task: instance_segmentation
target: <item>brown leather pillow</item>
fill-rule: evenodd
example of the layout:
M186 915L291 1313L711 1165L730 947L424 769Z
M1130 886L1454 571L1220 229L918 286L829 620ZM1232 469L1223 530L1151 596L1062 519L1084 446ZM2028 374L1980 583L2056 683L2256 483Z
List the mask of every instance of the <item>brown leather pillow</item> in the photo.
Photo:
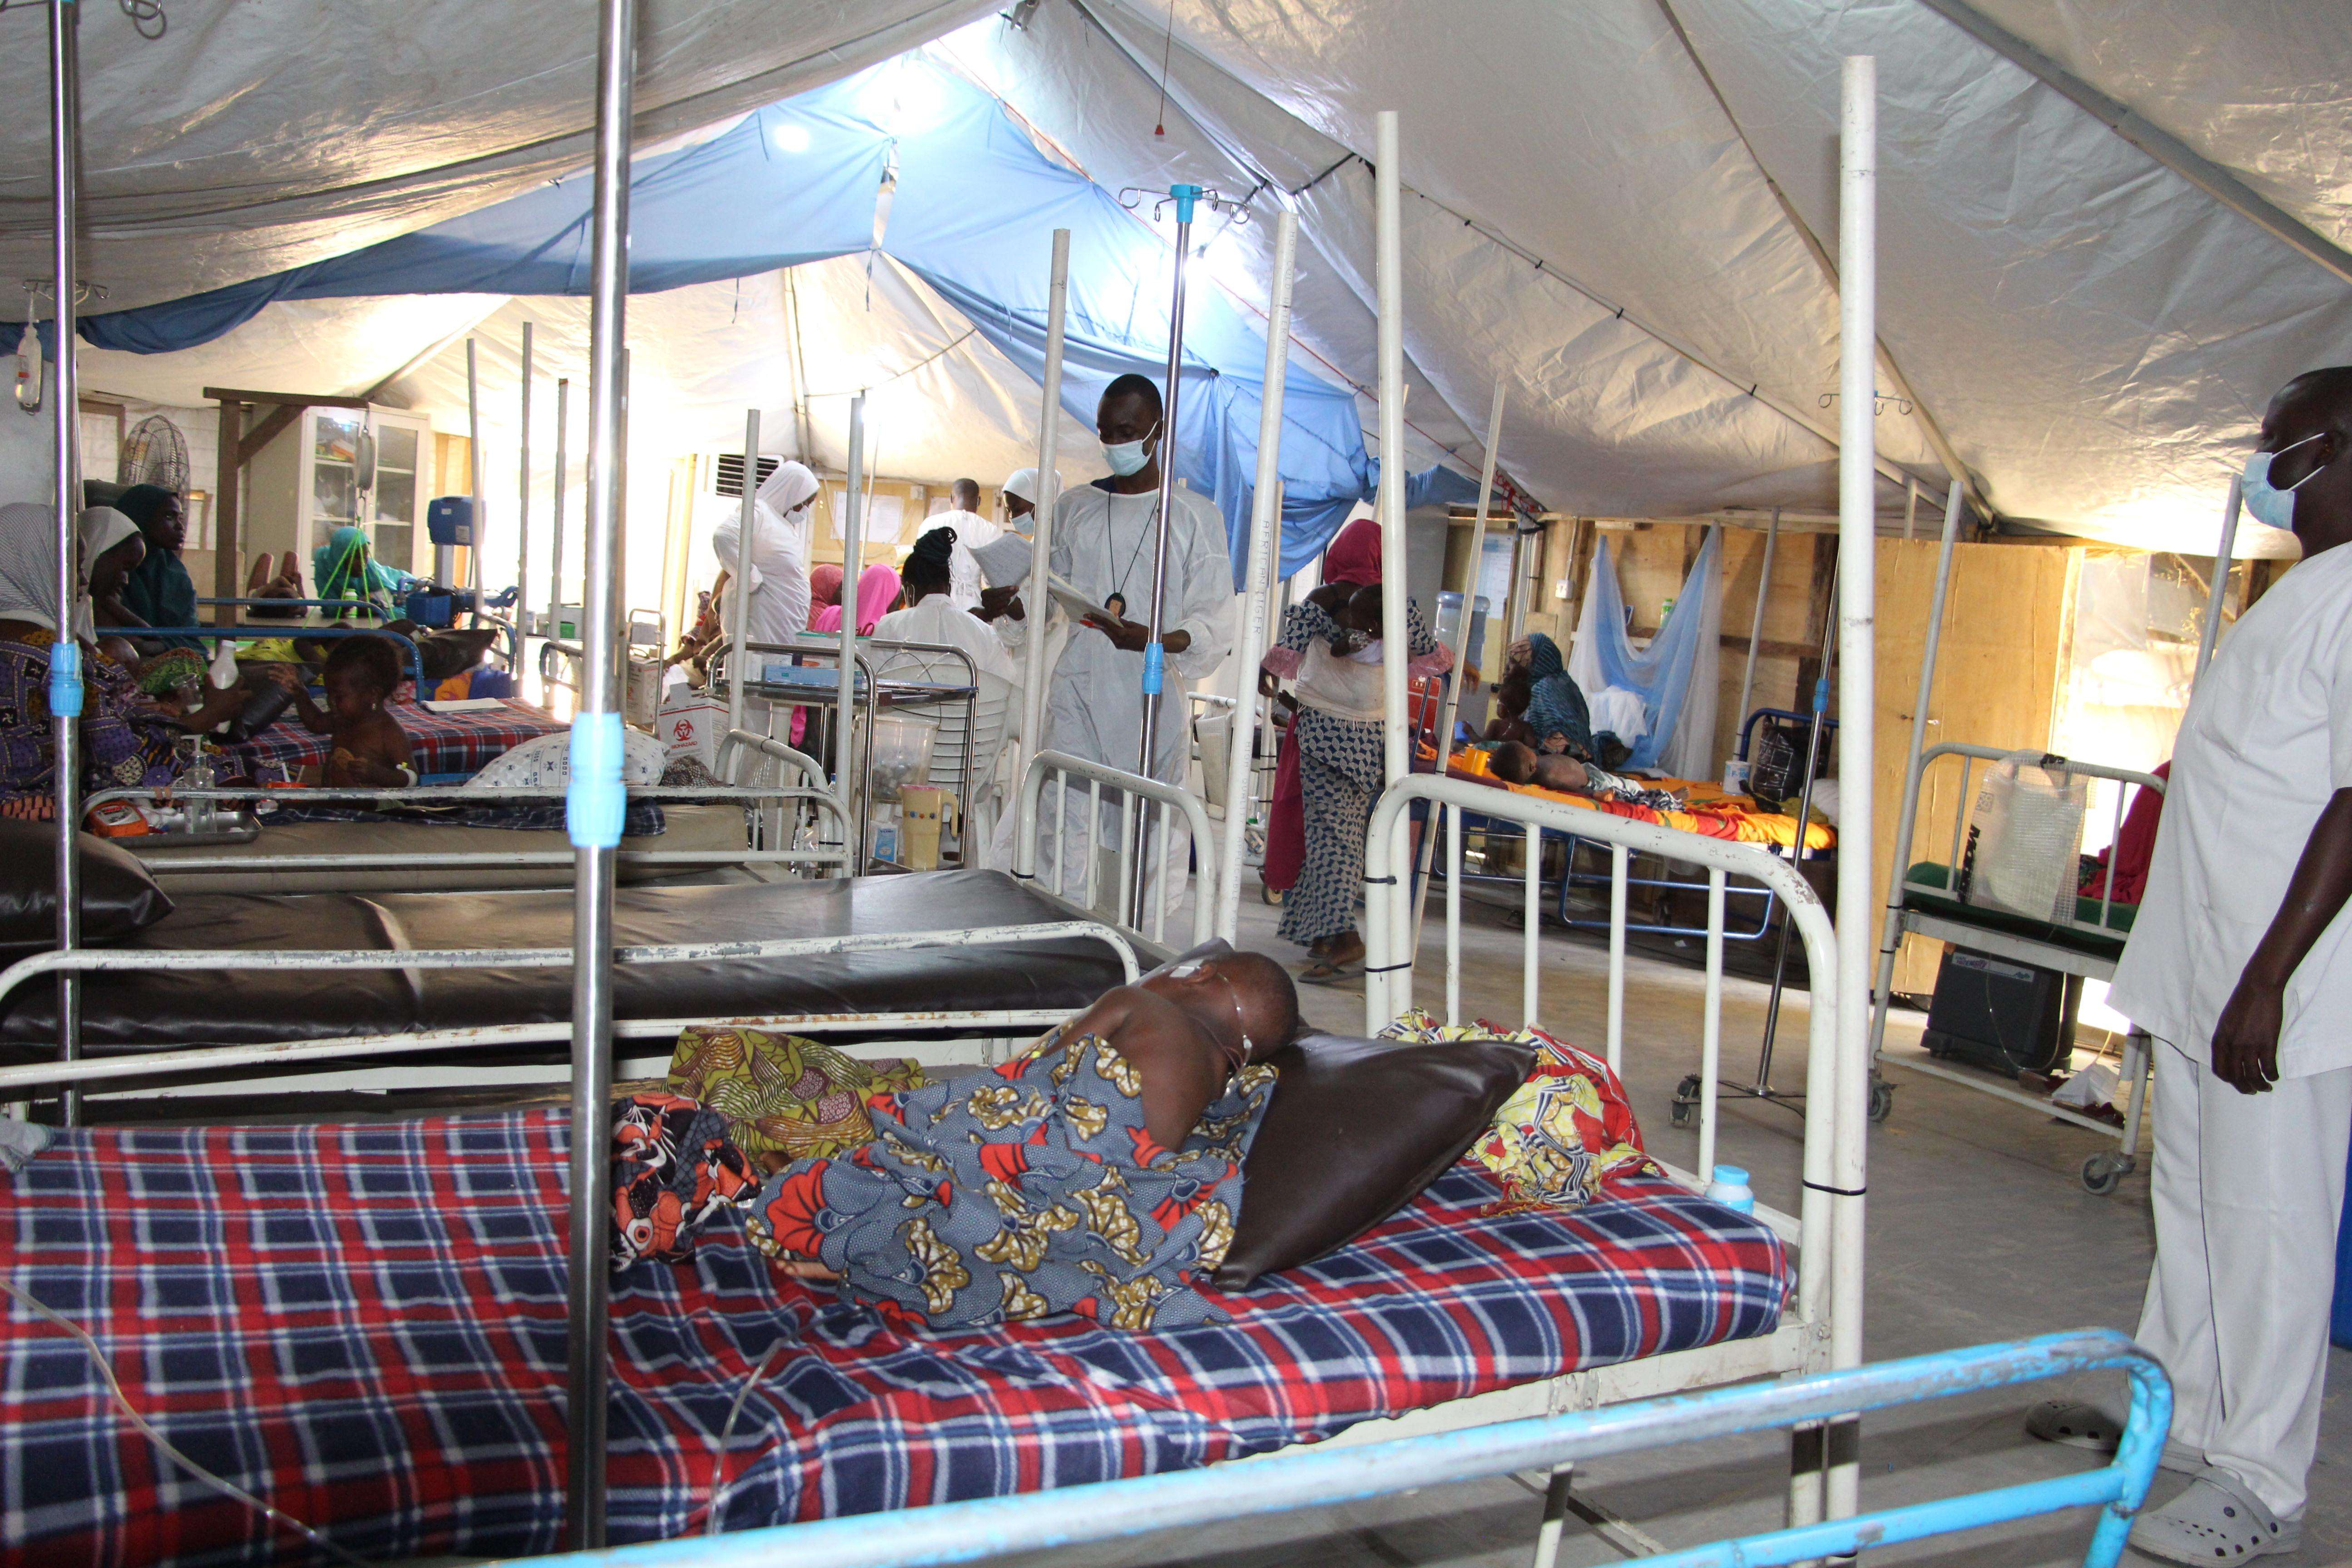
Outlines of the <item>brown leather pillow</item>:
M55 948L57 929L56 866L58 830L54 824L0 820L0 957L20 957ZM86 832L79 835L83 942L95 945L121 941L172 912L173 904L136 857L107 840Z
M1266 1058L1281 1074L1245 1163L1244 1197L1235 1237L1213 1282L1223 1290L1244 1289L1258 1277L1312 1260L1345 1245L1400 1211L1464 1154L1535 1068L1536 1047L1507 1040L1425 1043L1310 1034Z

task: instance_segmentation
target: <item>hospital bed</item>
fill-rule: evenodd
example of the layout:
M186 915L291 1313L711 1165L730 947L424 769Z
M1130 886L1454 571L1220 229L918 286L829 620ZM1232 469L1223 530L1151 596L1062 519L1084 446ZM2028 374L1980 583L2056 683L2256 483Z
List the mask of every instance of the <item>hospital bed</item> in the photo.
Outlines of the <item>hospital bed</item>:
M98 793L89 805L113 800L210 799L223 815L243 826L232 841L182 842L180 834L153 834L118 840L144 864L167 893L425 892L570 886L574 858L563 829L464 826L404 818L362 821L257 820L248 808L265 804L479 806L506 803L543 811L562 804L562 787L543 791L413 786L400 789L206 790L127 788ZM660 808L660 833L625 838L618 853L618 878L623 886L700 871L762 868L764 873L849 875L840 805L817 763L779 741L738 731L722 739L717 755L720 786L639 786L629 791L632 803L652 803Z
M1890 891L1877 969L1871 1040L1874 1068L1873 1120L1883 1120L1892 1112L1892 1089L1874 1074L1885 1066L1940 1079L2026 1107L2116 1141L2116 1149L2089 1155L2080 1171L2084 1186L2094 1194L2110 1194L2134 1171L2153 1069L2147 1034L2136 1028L2126 1034L2119 1073L2129 1096L2121 1129L1976 1071L1909 1058L1887 1058L1883 1054L1896 958L1904 936L1915 934L2047 970L2103 981L2112 978L2137 908L2114 900L2112 876L2105 879L2100 899L2075 898L2071 914L2063 920L2038 921L1967 901L1965 887L1956 888L1953 868L1963 865L1972 774L1978 763L1995 763L2013 754L2000 748L1947 742L1919 750L1908 773L1890 874ZM1950 758L1959 765L1950 845L1945 860L1913 860L1920 795L1937 763ZM2135 770L2053 757L2044 760L2076 773L2165 793L2163 779ZM2128 790L2116 788L2110 843L2119 838ZM2071 858L2061 873L2072 886L2076 873Z
M1141 1338L1071 1318L954 1334L903 1334L777 1278L737 1238L713 1241L690 1268L635 1270L615 1292L612 1524L614 1540L760 1523L952 1500L1192 1466L1307 1442L1451 1430L1830 1364L1838 1276L1860 1258L1829 1189L1859 1194L1858 1115L1811 1123L1802 1205L1745 1216L1704 1201L1680 1171L1575 1213L1515 1211L1484 1173L1458 1166L1402 1214L1339 1253L1231 1297L1236 1321ZM212 1453L250 1455L243 1478L291 1499L298 1479L271 1455L368 1454L365 1463L310 1465L296 1511L365 1555L544 1550L559 1530L563 1116L529 1113L356 1127L82 1131L32 1164L13 1193L21 1216L53 1244L16 1253L13 1278L73 1303L96 1304L94 1280L171 1272L189 1291L173 1310L89 1315L134 1383L131 1400ZM672 1036L682 1020L761 1012L789 1027L870 1026L913 995L1034 1022L1161 949L1003 874L955 872L755 889L640 889L619 896L615 1010L624 1037ZM156 947L44 955L0 974L6 1035L24 1054L53 1022L36 976L69 964L85 973L83 1079L194 1068L558 1037L568 1005L568 952L467 950L451 931L407 930L435 902L460 927L475 906L533 894L352 900L334 953ZM181 1490L172 1517L152 1519L117 1478L151 1460L142 1437L110 1433L103 1463L65 1468L37 1523L66 1547L167 1535L229 1561L263 1555L273 1531L237 1505ZM1595 826L1622 850L1665 851L1770 880L1790 904L1815 962L1813 1088L1835 1100L1828 919L1795 874L1760 850L1612 817ZM86 1436L105 1396L70 1346L15 1313L1 1329L46 1370L5 1417L21 1455ZM1021 801L1024 865L1034 873L1042 791L1132 794L1137 833L1206 825L1182 792L1047 752L1031 763ZM1534 831L1560 831L1570 808L1422 775L1390 791L1374 820L1372 944L1386 952L1380 856L1407 799L1496 808ZM158 1021L236 998L257 1046L199 1064ZM1790 1508L1800 1521L1849 1508L1816 1429L1798 1438ZM823 935L782 935L777 892L825 900ZM300 1004L281 973L226 987L206 969L223 961L302 970ZM757 911L736 942L645 946ZM1030 931L937 929L940 916L999 921L1018 906L1041 919ZM0 1096L58 1075L54 1064L0 1067ZM548 1017L556 1026L482 1021L486 996ZM243 900L222 910L257 923L313 900ZM364 1008L373 1039L317 1037ZM1622 966L1605 1048L1622 1055ZM1536 1016L1539 979L1530 936L1524 999ZM1383 968L1378 1009L1411 1001ZM1447 945L1459 950L1459 893L1449 896Z

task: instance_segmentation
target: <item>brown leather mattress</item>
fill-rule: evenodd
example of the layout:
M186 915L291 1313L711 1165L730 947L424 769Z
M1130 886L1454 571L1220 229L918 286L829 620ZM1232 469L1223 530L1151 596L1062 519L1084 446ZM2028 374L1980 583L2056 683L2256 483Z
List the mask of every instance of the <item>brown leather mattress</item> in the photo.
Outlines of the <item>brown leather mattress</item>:
M569 968L447 970L160 971L89 974L82 987L82 1040L92 1054L559 1021L570 1017ZM1076 938L1013 945L933 947L777 959L730 959L615 966L615 1016L622 1020L808 1014L1081 1008L1124 978L1118 953L1101 941ZM1045 924L1075 918L1067 910L998 871L944 871L828 881L623 889L615 893L616 938L623 946ZM572 896L562 891L190 896L129 945L151 949L449 949L569 945ZM37 977L0 1002L0 1058L48 1059L56 1040L55 984Z

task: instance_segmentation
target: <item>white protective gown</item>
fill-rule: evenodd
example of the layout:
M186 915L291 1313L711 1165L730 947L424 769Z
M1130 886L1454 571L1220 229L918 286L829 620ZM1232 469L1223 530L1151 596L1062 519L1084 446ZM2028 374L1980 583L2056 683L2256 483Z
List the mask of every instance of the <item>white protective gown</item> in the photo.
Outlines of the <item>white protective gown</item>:
M934 592L916 605L883 616L877 623L873 637L878 640L941 644L961 647L971 656L976 671L1016 684L1021 676L998 633L966 609L956 605L949 595ZM886 675L896 673L902 664L920 664L924 656L907 653L891 655L882 668ZM940 658L942 667L954 661Z
M1191 639L1183 653L1168 656L1151 776L1167 783L1183 783L1190 759L1190 683L1216 669L1231 650L1235 623L1232 565L1223 519L1209 499L1179 485L1173 495L1162 622L1163 635L1181 630ZM1042 746L1133 773L1140 759L1144 655L1117 648L1106 635L1089 626L1073 626L1050 675ZM1153 574L1157 492L1127 496L1087 485L1065 493L1056 504L1050 555L1052 572L1097 605L1122 595L1129 619L1145 620ZM1081 900L1089 843L1086 787L1073 784L1065 804L1070 838L1067 896ZM1101 817L1100 904L1115 898L1119 814L1107 796ZM1037 875L1049 891L1057 887L1056 806L1049 795L1040 804ZM1171 905L1181 894L1184 833L1170 834L1164 896ZM1050 604L1042 593L1024 593L1029 619L1007 626L1017 647ZM1017 814L1008 814L999 839L1013 829ZM1008 843L998 863L1012 863Z
M956 542L951 552L950 596L958 608L968 611L979 605L983 574L972 552L1003 537L1005 531L991 520L975 512L955 510L929 517L922 523L922 531L943 525L955 529Z
M811 597L806 565L811 502L818 491L814 473L799 462L784 462L761 483L753 500L753 535L744 570L750 595L744 637L748 643L780 643L800 635L808 623ZM721 627L731 637L734 629L736 581L741 520L732 515L713 530L712 542L717 558L731 575L720 601Z

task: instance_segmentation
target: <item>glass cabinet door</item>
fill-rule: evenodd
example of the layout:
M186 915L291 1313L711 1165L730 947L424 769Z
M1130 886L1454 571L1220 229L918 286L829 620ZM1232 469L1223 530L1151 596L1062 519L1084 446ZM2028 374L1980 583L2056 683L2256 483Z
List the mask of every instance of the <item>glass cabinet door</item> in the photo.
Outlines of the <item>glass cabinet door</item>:
M357 523L360 520L356 458L362 420L358 411L322 409L310 413L312 549L324 548L335 529Z
M403 572L415 570L415 530L419 520L420 458L423 444L418 431L408 426L380 422L376 426L376 465L370 507L371 531L376 559Z

